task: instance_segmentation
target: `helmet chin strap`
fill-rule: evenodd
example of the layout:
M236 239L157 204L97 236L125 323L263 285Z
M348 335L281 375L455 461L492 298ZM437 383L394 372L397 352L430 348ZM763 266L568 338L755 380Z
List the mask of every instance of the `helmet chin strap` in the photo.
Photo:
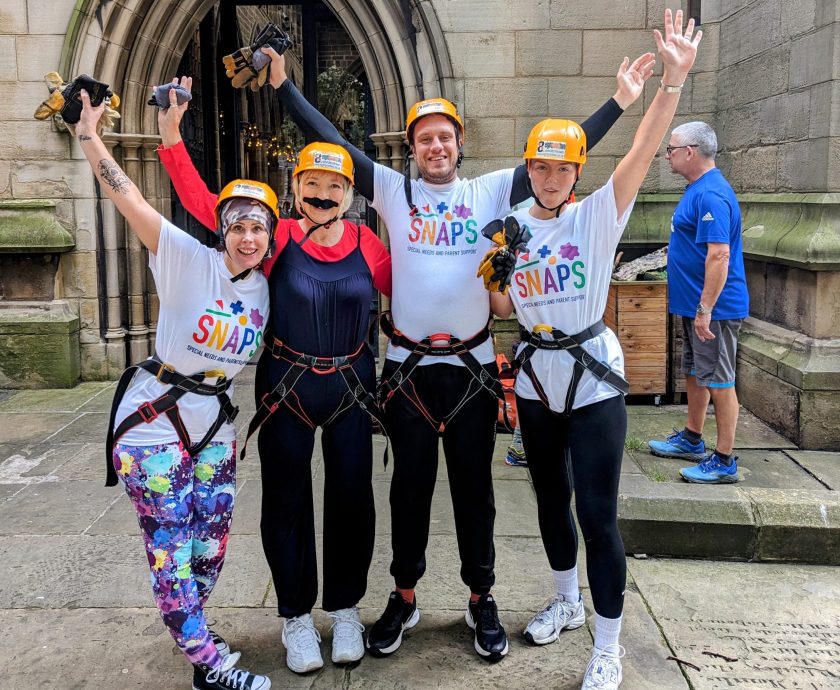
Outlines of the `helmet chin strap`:
M533 189L529 176L527 176L527 188L533 197L536 204L541 208L550 212L555 213L555 218L559 217L560 213L565 205L567 205L573 198L576 185L579 178L579 173L574 183L571 188L568 196L561 204L555 207L549 207L543 204Z

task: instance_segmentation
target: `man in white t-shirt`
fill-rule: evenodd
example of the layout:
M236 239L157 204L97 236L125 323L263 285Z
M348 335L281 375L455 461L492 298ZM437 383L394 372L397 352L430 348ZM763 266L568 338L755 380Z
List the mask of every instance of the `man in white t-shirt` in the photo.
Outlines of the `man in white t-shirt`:
M508 652L508 642L490 591L494 582L493 528L495 512L491 467L498 402L488 383L498 375L488 330L489 300L475 269L492 244L480 232L485 225L531 195L524 166L490 173L468 181L458 177L464 139L463 122L453 103L441 98L426 99L411 107L406 123L407 137L420 177L419 181L372 161L342 138L334 126L312 107L286 78L284 60L271 49L264 49L272 58L270 77L286 113L303 129L308 140L327 141L345 146L354 158L356 189L368 199L388 228L393 265L392 326L394 333L382 375L386 395L383 401L387 431L393 447L394 469L390 495L393 557L390 570L396 584L384 612L368 633L367 648L375 656L387 656L400 647L403 631L416 625L420 617L413 588L425 572L431 503L436 478L439 442L443 442L454 512L462 579L472 591L465 618L475 633L475 649L483 659L498 660ZM626 69L619 73L619 92L583 125L592 147L640 93ZM424 340L437 348L438 355L412 356L413 345ZM459 358L449 347L464 341L470 352ZM646 55L633 63L632 70L648 69Z

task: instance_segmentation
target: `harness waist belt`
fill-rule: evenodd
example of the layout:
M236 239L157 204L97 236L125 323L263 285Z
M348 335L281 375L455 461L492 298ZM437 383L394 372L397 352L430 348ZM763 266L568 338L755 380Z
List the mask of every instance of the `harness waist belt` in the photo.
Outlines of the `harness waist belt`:
M213 370L193 375L184 375L178 372L170 365L163 362L156 353L149 359L127 368L123 373L118 383L112 404L106 444L106 486L117 485L118 479L113 464L113 448L122 436L131 429L143 423L151 423L161 415L166 415L172 424L179 440L192 457L197 455L213 438L225 422L233 422L238 413L238 408L234 406L227 393L232 383L221 370ZM205 435L198 443L193 444L178 410L178 400L187 393L216 397L219 402L219 414ZM144 401L134 413L130 414L115 428L115 419L122 400L137 371L141 369L154 376L163 385L171 386L168 391L153 401ZM202 381L215 376L218 381L214 384L207 384Z
M311 355L296 351L275 337L267 337L265 346L274 358L284 360L292 365L285 372L276 386L269 392L263 395L256 412L249 425L247 435L240 454L240 459L245 457L248 440L269 418L291 393L299 379L307 370L319 375L338 373L343 379L354 402L384 428L375 394L364 387L352 365L364 355L365 347L364 341L352 354L335 357L324 357ZM342 410L341 405L335 412L322 426L328 425Z
M565 350L575 361L574 370L567 393L564 414L570 415L577 388L584 371L589 371L599 380L609 385L626 396L629 392L629 383L606 364L593 357L582 347L583 343L601 334L606 328L602 319L578 334L570 335L541 323L530 332L520 325L520 337L525 346L516 357L515 366L520 367L529 376L540 399L546 406L550 406L546 393L533 371L530 360L537 349L554 350Z

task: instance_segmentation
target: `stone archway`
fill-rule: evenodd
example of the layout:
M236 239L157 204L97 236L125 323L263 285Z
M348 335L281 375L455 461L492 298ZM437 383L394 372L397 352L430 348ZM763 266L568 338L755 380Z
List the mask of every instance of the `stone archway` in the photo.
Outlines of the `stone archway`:
M154 151L158 142L154 110L146 106L149 85L170 80L199 23L216 0L81 0L75 9L66 35L60 68L61 74L91 73L111 85L122 98L120 131L105 138L114 154L150 202L163 211L169 193ZM370 85L377 133L372 135L379 162L400 169L403 158L403 124L407 105L422 98L435 96L454 97L454 84L447 45L430 0L324 0L355 43ZM102 200L102 248L105 258L104 294L99 296L106 304L97 336L104 332L106 362L94 368L114 376L130 361L137 361L149 355L154 341L157 301L145 263L145 253L133 233L125 233L125 254L121 253L123 224L108 200ZM122 274L128 291L127 320L123 315Z

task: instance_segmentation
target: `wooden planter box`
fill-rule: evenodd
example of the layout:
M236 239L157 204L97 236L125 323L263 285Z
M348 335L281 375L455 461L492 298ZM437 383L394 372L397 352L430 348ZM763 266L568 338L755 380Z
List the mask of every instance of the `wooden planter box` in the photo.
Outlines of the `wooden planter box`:
M604 317L605 324L617 334L624 353L625 374L630 386L630 395L665 395L668 389L668 332L667 281L612 281Z

